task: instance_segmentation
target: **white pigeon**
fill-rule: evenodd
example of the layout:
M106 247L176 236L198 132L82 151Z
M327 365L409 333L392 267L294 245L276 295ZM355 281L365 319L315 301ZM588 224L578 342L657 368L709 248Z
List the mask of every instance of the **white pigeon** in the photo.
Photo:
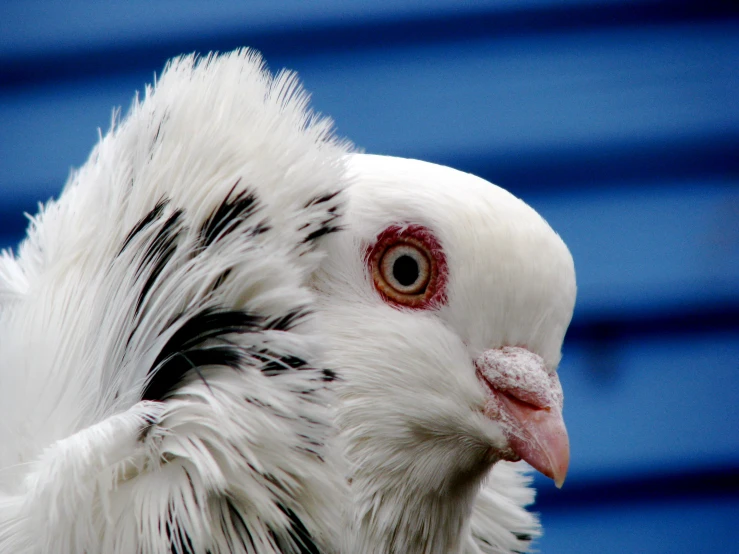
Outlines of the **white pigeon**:
M0 552L39 553L364 553L459 554L527 551L540 532L539 523L524 507L534 500L521 458L562 484L569 456L556 368L575 297L574 265L565 244L531 208L501 189L470 175L424 162L350 153L350 145L334 138L329 121L312 114L293 74L268 75L255 54L242 50L227 55L174 60L122 123L116 123L67 185L59 200L46 204L16 255L4 252L0 266Z
M339 370L337 419L351 471L351 514L348 553L463 553L525 551L539 532L538 521L520 507L534 500L519 466L502 461L524 459L561 486L568 468L569 446L562 415L562 390L556 372L563 339L572 314L576 290L572 258L563 242L534 210L504 190L474 176L422 161L354 154L347 162L350 179L344 231L326 238L328 255L311 284L318 290L319 322L327 344L323 365Z

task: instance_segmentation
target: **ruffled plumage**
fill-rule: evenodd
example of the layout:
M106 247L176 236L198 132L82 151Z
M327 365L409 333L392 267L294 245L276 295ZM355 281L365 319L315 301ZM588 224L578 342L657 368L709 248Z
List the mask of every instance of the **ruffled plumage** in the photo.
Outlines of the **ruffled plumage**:
M346 144L332 138L330 122L307 111L307 97L289 72L271 78L257 55L244 51L201 59L190 56L171 61L160 79L101 140L85 165L71 177L59 201L49 202L35 218L16 258L5 252L0 267L0 382L0 550L7 552L168 552L313 552L334 545L343 482L338 459L327 445L333 424L324 390L335 374L313 364L321 340L312 324L312 294L305 285L321 259L320 237L338 228Z

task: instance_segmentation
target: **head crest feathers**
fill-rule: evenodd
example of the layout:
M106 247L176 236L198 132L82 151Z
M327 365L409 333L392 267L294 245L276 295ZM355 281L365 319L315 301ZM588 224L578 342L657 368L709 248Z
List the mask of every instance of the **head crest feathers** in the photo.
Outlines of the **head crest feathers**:
M314 364L321 340L312 324L312 295L305 283L323 256L320 237L339 229L346 178L343 157L350 145L334 137L331 121L308 110L308 97L292 72L269 75L256 52L241 50L221 55L173 59L121 122L116 118L82 167L72 174L59 200L49 202L34 219L16 257L6 252L0 262L0 483L0 551L27 552L315 552L333 543L343 485L328 453L331 419L323 398L333 375Z

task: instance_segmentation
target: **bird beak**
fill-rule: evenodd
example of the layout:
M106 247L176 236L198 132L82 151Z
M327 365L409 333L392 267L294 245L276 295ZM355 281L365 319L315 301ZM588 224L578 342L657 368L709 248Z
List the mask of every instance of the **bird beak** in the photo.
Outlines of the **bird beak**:
M516 457L524 460L541 473L555 481L555 485L560 489L564 482L569 463L569 440L562 414L562 389L556 373L549 373L541 357L523 348L515 347L505 347L500 349L486 350L475 362L477 375L487 394L484 410L485 415L501 424L510 446Z

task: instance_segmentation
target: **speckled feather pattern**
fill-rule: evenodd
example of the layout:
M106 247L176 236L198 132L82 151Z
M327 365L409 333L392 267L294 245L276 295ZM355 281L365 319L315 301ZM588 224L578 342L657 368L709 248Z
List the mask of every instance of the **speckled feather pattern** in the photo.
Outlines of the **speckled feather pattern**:
M332 424L326 388L335 374L314 365L318 340L312 326L312 294L305 284L321 260L320 238L338 228L346 144L332 138L330 121L312 114L293 73L270 76L255 53L238 51L224 56L174 59L157 82L99 142L86 164L72 175L61 197L43 207L15 256L6 251L0 263L0 529L0 551L21 553L302 552L332 552L341 511L343 483L340 459L329 446Z

